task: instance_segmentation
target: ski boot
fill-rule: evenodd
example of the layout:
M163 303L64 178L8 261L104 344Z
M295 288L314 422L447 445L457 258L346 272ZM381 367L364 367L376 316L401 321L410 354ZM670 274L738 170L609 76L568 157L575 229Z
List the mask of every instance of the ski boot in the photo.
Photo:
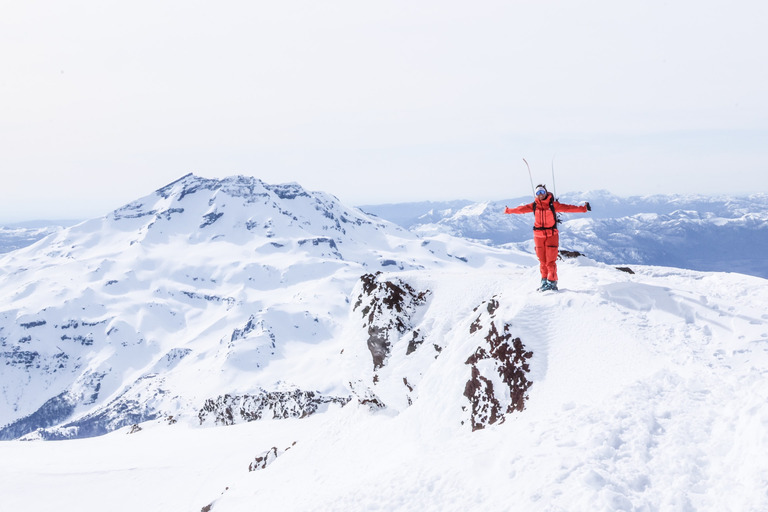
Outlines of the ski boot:
M548 291L557 291L558 289L557 285L557 281L551 281L547 279L542 279L541 287L537 290L541 292Z

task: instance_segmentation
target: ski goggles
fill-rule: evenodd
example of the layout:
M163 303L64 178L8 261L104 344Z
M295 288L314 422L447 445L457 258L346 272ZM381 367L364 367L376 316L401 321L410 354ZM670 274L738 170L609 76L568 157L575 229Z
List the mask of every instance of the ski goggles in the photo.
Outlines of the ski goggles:
M536 190L535 193L537 196L545 195L547 193L546 189L542 188L540 188Z

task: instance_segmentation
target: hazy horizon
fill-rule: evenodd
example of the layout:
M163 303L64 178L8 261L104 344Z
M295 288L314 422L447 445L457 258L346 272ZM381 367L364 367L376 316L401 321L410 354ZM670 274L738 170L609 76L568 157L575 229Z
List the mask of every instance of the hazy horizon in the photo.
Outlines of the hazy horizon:
M706 194L768 192L764 177L768 167L768 69L760 64L768 59L768 5L757 0L620 3L604 1L536 3L493 0L471 5L457 0L373 3L344 0L277 3L235 1L215 6L184 2L109 4L86 0L7 4L0 20L0 46L14 49L0 56L4 68L0 81L0 219L89 217L135 199L190 172L213 178L248 173L270 183L297 182L309 190L328 190L349 205L466 198L473 201L526 194L531 186L522 158L529 160L536 181L548 181L553 160L560 190L610 190L619 196L682 192Z

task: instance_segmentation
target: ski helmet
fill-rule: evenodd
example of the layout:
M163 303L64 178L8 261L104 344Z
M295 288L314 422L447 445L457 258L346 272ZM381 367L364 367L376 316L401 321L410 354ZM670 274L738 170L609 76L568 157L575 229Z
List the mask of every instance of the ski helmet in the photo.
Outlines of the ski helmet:
M535 194L537 197L541 195L546 195L548 192L545 185L541 184L539 184L535 189Z

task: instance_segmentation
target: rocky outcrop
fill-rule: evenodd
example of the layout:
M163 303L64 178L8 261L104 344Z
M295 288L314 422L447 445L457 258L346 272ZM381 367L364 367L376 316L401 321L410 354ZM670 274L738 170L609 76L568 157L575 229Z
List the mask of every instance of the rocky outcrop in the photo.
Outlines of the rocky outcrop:
M324 409L330 404L334 403L344 405L350 401L350 397L326 396L314 391L305 391L297 389L290 391L269 391L263 390L258 394L231 395L226 394L215 399L208 399L198 414L199 424L232 425L238 423L254 421L264 418L278 419L295 418L304 418Z
M465 386L464 395L469 401L469 421L473 431L505 420L506 415L523 410L528 397L527 392L532 383L528 378L530 367L528 361L533 355L532 351L527 351L520 338L512 338L511 325L507 323L502 323L495 317L500 304L495 297L473 310L480 313L470 327L470 335L480 338L477 348L465 363L471 367L471 374Z
M266 467L273 463L278 457L282 455L296 445L296 442L293 442L292 445L280 451L277 447L273 447L269 450L266 451L255 457L254 461L249 464L249 472L251 472L266 469Z
M361 312L368 334L367 345L371 353L374 370L382 368L386 363L393 344L401 339L406 333L411 332L409 343L409 353L414 351L423 340L421 334L414 328L413 319L419 307L425 304L431 291L417 291L412 286L398 278L380 279L381 272L361 276L362 290L352 310Z

